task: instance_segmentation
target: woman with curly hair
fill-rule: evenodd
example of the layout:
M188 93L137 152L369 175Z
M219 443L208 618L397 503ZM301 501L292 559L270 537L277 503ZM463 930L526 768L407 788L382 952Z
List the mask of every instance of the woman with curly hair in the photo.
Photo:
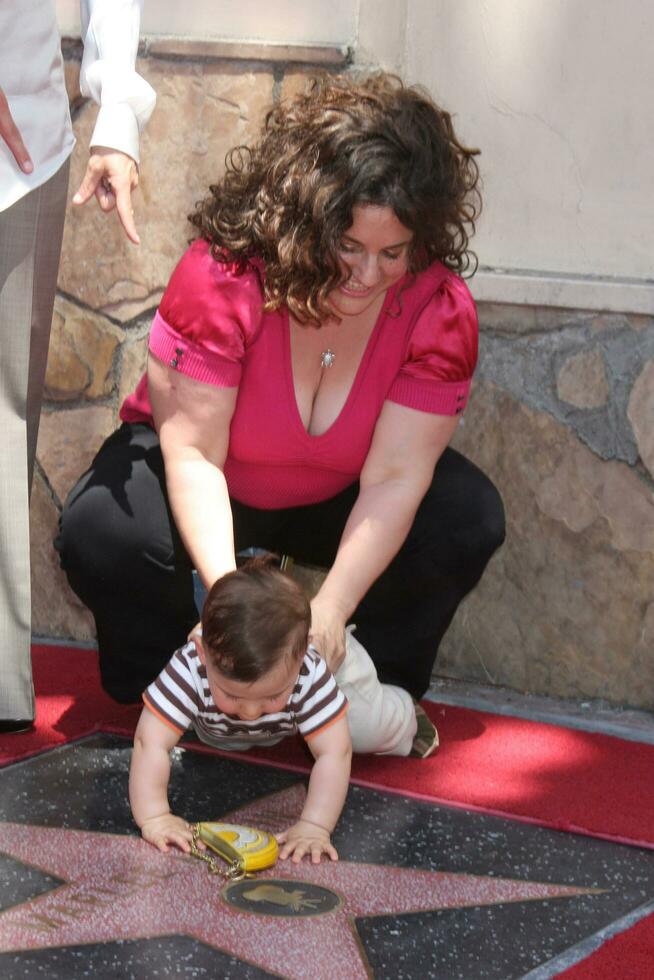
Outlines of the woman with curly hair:
M475 466L447 447L465 406L477 355L477 320L473 301L461 276L474 262L468 247L480 206L476 155L456 138L450 116L421 91L382 73L363 80L325 78L313 82L307 93L280 104L268 114L259 142L230 152L225 173L190 219L199 233L174 271L151 328L147 374L121 408L122 427L107 441L66 502L59 545L71 585L96 616L103 685L119 701L135 700L196 623L192 576L194 567L207 587L235 567L235 552L252 546L330 569L312 604L312 643L335 672L344 658L348 623L357 623L357 637L372 657L381 680L420 698L427 688L439 643L462 598L473 588L503 537L503 509L496 489Z

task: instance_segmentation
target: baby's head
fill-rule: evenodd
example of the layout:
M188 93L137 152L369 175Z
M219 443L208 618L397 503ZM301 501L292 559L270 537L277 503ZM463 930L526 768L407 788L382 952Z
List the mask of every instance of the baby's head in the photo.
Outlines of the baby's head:
M311 617L309 601L299 585L271 565L269 560L256 559L218 580L209 591L202 611L202 638L196 642L199 655L206 668L211 693L220 711L253 721L262 715L283 710L292 692L302 660L307 648Z

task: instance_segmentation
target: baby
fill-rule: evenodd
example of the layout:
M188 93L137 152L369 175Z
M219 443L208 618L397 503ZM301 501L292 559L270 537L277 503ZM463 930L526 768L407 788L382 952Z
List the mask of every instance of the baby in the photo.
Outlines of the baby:
M301 588L285 575L259 559L219 579L209 592L202 612L202 632L174 654L170 662L143 694L145 705L136 730L130 775L130 799L133 815L145 839L165 852L171 843L189 852L192 834L188 822L170 812L167 791L170 774L170 751L191 726L203 742L224 749L244 750L253 745L271 745L297 732L304 737L314 758L305 804L299 820L279 836L281 858L290 857L298 863L306 853L317 864L323 855L338 860L330 838L345 801L349 781L352 747L346 716L347 702L323 660L308 645L310 605Z
M352 751L426 758L438 745L437 732L425 714L404 689L379 682L373 662L348 627L345 659L335 678L319 655L308 643L311 616L309 603L301 587L265 560L256 559L218 580L207 595L202 614L202 627L186 646L175 652L168 665L143 694L145 705L137 727L130 776L130 800L133 814L144 838L165 852L171 843L189 851L192 831L187 821L170 813L167 792L170 773L169 752L190 727L202 742L225 750L245 750L254 745L272 745L297 732L305 739L314 758L304 810L296 823L279 836L281 857L298 862L307 854L317 864L323 854L338 859L330 838L346 799Z

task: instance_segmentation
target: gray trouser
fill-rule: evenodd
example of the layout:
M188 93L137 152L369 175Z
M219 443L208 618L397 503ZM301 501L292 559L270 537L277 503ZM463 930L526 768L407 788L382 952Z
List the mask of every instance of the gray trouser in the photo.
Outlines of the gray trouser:
M29 492L33 470L65 211L69 164L68 160L53 177L0 214L0 646L0 719L32 719L34 714L34 700L30 659L31 603L29 550Z

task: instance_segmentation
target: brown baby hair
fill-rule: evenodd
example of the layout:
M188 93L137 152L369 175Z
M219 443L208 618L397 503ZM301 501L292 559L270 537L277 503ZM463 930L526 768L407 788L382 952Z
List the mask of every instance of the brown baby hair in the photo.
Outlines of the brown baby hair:
M307 648L311 616L308 598L300 586L272 564L274 555L252 559L239 568L217 580L208 593L202 612L202 642L208 659L226 678L245 683L254 682L269 672L286 657L301 660Z

